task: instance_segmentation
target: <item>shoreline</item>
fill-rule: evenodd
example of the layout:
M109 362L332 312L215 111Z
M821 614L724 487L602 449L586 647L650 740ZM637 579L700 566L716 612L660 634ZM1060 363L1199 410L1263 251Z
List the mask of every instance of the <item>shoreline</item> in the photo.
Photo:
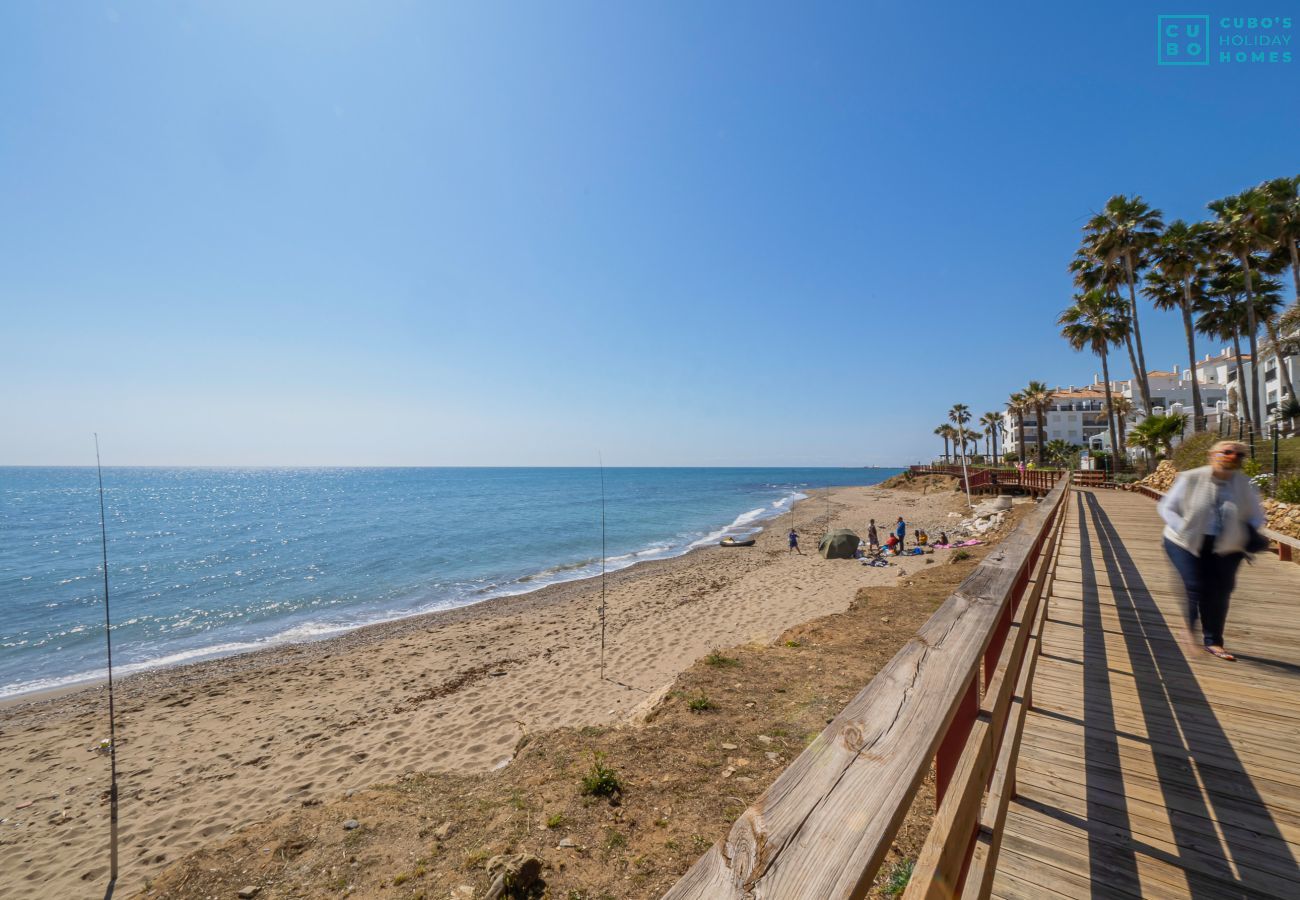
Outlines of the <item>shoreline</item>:
M685 669L717 647L769 643L790 626L847 609L861 587L893 585L945 556L903 557L886 569L862 566L855 560L824 560L815 553L827 501L818 495L795 508L806 555L788 554L782 529L764 528L753 548L698 547L701 551L630 566L607 576L608 625L605 678L599 677L599 582L595 577L550 585L531 592L368 626L341 635L131 675L115 684L121 793L123 879L118 888L130 892L173 860L253 823L412 772L482 772L511 761L521 738L550 728L622 723ZM0 894L23 896L33 887L70 896L105 878L107 758L92 749L106 732L103 685L21 700L0 710L0 751L9 760L4 793L13 800L4 813L10 865L0 872ZM923 494L867 486L830 489L830 526L861 529L867 518L901 514L927 527L961 507L956 494Z
M275 634L263 645L224 653L214 651L198 660L155 665L114 678L115 692L135 679L163 672L175 672L212 663L226 663L244 656L282 652L285 648L306 646L342 640L359 632L393 626L413 620L430 620L504 601L532 596L546 591L580 584L601 577L600 572L556 580L510 593L504 593L446 609L400 614L390 619L343 627L339 632L323 634L318 637L274 642ZM657 563L667 563L717 546L714 536L719 540L729 534L756 536L765 530L766 524L778 520L814 496L795 488L778 502L787 505L774 515L760 516L742 524L737 521L753 510L738 513L729 524L709 531L704 538L656 557L631 561L605 573L607 580L623 572ZM107 684L107 674L96 676L0 697L0 712L31 703L35 704L68 696L83 690L97 690ZM521 583L554 570L554 565L538 572L487 590L496 590ZM854 488L875 488L878 484L850 486ZM637 550L620 557L635 556L646 551ZM574 568L586 568L589 564L579 564Z

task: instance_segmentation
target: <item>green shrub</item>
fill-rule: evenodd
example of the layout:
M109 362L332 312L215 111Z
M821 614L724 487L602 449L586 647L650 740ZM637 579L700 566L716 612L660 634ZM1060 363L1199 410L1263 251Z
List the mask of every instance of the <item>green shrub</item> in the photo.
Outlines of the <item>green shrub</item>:
M1300 503L1300 474L1287 477L1281 477L1277 485L1275 499L1285 503Z
M954 551L951 557L952 561L963 561L971 558L971 554L965 549L959 549Z
M558 828L565 824L566 820L565 816L561 813L555 813L546 819L545 826L549 829L553 829Z
M715 649L706 656L705 661L707 665L718 667L732 667L740 665L738 659L725 656L720 650Z
M1248 459L1243 463L1242 470L1246 476L1252 479L1259 475L1263 472L1263 465L1258 459Z
M688 700L688 709L694 712L701 712L717 708L716 705L705 695L702 693Z
M910 859L894 865L891 869L885 883L882 887L882 894L886 897L899 897L904 893L916 862Z
M604 764L604 754L598 752L593 754L593 762L592 767L588 774L583 777L582 784L582 794L600 797L614 797L622 794L623 786L615 771Z

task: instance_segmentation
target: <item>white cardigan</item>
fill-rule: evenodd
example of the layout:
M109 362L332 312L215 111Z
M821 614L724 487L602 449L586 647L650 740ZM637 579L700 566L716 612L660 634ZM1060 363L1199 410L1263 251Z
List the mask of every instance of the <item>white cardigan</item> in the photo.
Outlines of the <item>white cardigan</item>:
M1158 511L1166 523L1163 536L1192 554L1198 555L1215 509L1217 486L1210 465L1180 473L1169 491L1158 505ZM1220 555L1244 552L1248 538L1247 523L1258 529L1264 525L1265 517L1257 489L1243 473L1236 471L1230 479L1231 499L1225 503L1222 530L1215 540L1214 553Z

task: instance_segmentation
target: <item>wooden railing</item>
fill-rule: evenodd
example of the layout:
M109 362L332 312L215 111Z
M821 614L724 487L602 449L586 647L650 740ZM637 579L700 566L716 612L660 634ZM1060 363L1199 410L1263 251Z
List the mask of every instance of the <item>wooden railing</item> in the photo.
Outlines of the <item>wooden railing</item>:
M1050 492L1063 470L1051 469L1028 469L1022 472L1014 468L994 468L979 466L970 466L963 472L961 465L939 464L935 465L914 465L909 468L913 475L934 474L952 476L961 481L963 490L968 486L972 491L990 487L1018 487L1042 493Z
M1276 544L1279 560L1300 562L1300 540L1272 529L1265 527L1259 530L1261 535ZM1164 493L1150 486L1137 483L1132 486L1132 490L1142 495L1158 501L1163 498Z
M702 856L664 897L722 900L729 898L859 898L865 896L933 760L936 770L939 806L929 838L914 870L908 896L951 896L964 887L985 893L998 850L997 832L1013 787L1012 771L1034 662L1043 599L1070 482L1059 476L1049 495L973 571L918 632L732 826L727 835Z

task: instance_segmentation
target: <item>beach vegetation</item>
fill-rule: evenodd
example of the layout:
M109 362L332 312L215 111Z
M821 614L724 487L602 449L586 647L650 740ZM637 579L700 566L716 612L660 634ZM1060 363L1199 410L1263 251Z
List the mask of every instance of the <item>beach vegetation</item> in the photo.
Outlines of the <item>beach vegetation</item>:
M695 696L690 698L687 703L688 709L694 712L702 712L718 708L713 701L711 701L704 693L700 693Z
M792 639L784 641L784 646L788 648L795 649L803 646L802 642L796 639Z
M563 813L555 813L548 817L545 821L546 828L551 829L555 829L564 825L567 820Z
M592 767L582 780L582 794L595 797L615 798L623 794L623 785L614 769L604 765L604 753L596 752L593 756Z
M607 830L603 843L604 849L611 850L621 848L627 846L627 839L625 835L617 830L612 828Z
M1276 490L1275 499L1281 502L1291 504L1300 504L1300 475L1279 478Z
M739 659L732 657L728 657L720 650L716 648L705 657L706 664L716 667L732 667L740 665Z
M463 860L462 867L467 870L472 870L481 868L486 861L493 855L489 848L481 847L466 854Z
M1187 426L1187 416L1180 413L1150 415L1140 423L1134 426L1128 437L1128 445L1140 448L1158 457L1166 457L1172 454L1174 439L1181 437Z
M881 889L882 895L890 898L902 896L910 880L916 860L907 859L892 866Z
M952 553L951 558L952 561L957 562L967 560L971 558L970 552L964 549L957 549Z

